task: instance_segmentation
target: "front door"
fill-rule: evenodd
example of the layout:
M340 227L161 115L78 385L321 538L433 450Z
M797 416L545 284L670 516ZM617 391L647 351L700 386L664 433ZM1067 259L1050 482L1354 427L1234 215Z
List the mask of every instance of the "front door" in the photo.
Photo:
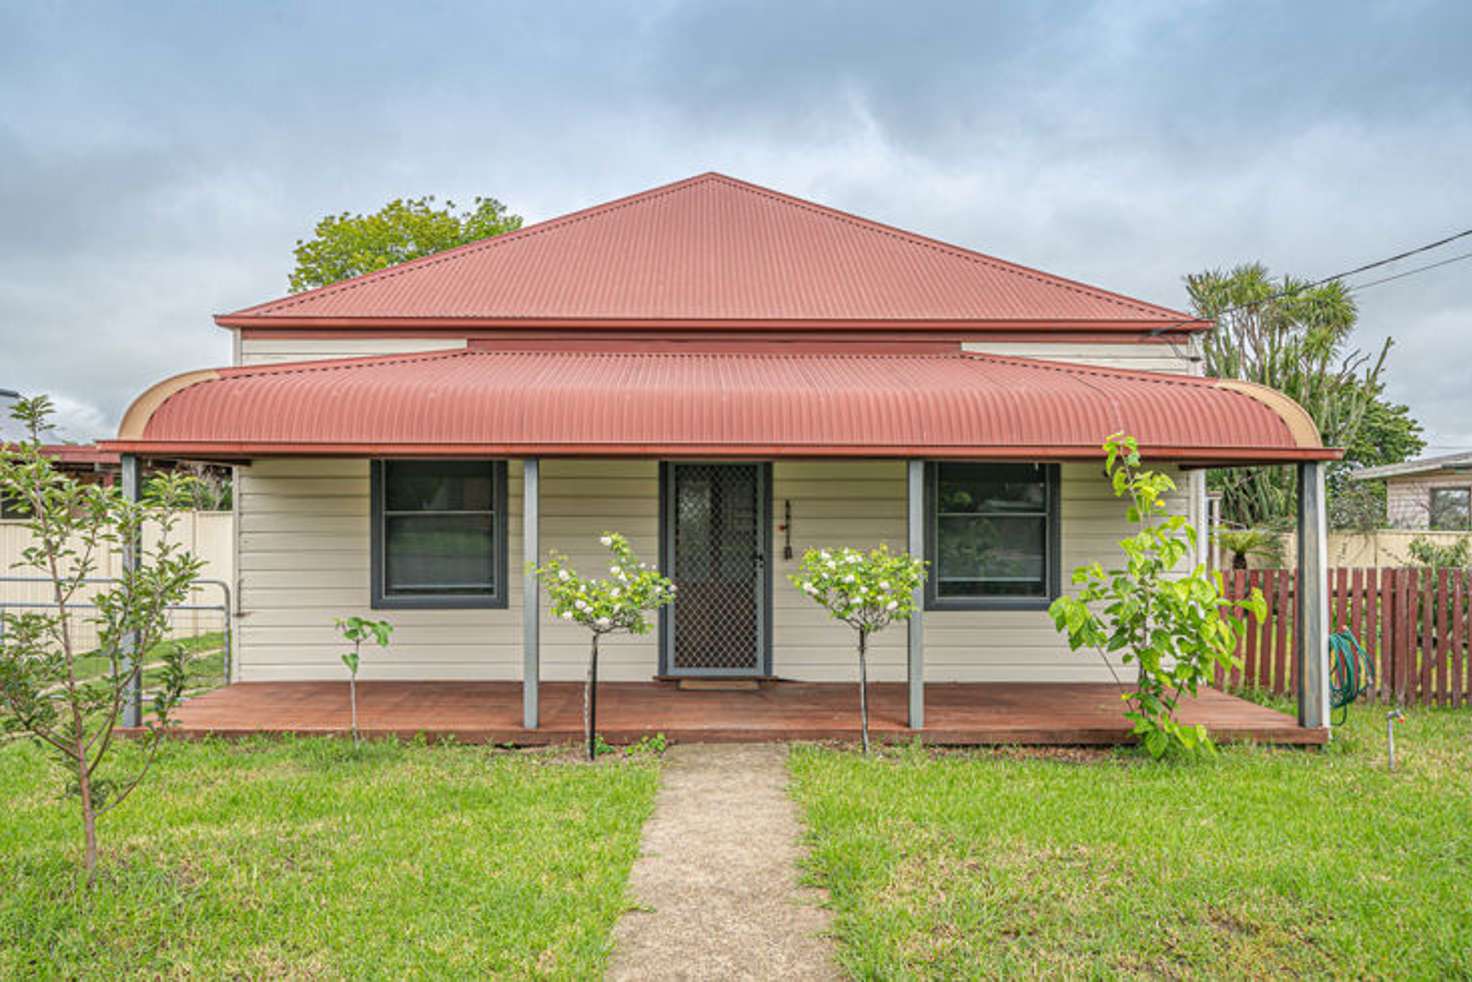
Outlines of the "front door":
M765 465L754 463L667 463L665 502L664 569L677 586L677 598L665 620L665 672L671 676L745 676L765 674L765 638L767 586Z

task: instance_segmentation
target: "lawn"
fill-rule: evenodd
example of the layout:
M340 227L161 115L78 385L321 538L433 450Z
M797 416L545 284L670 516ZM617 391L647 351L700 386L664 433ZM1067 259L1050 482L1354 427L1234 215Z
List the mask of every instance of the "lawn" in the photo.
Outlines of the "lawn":
M101 821L104 874L94 895L79 892L80 823L50 761L28 743L0 748L0 977L266 977L359 978L528 976L584 979L601 973L613 924L626 905L624 887L657 784L657 764L619 759L590 768L561 753L511 753L471 747L428 747L372 742L356 752L348 741L319 739L170 744L144 790Z
M151 692L163 676L163 663L166 647L178 645L188 652L186 694L193 695L221 686L224 682L224 636L222 632L207 632L197 635L172 638L153 646L143 660L144 666L143 681L145 692ZM76 661L76 672L80 679L99 678L111 671L111 663L106 657L94 654L79 657Z
M811 850L808 873L831 892L843 964L864 978L1094 975L1323 976L1472 977L1472 711L1414 710L1398 731L1399 769L1386 771L1383 708L1359 708L1325 753L1231 747L1213 760L1156 765L1133 752L1048 754L1008 751L943 754L910 748L870 762L848 751L798 746L791 757L795 792L806 814Z

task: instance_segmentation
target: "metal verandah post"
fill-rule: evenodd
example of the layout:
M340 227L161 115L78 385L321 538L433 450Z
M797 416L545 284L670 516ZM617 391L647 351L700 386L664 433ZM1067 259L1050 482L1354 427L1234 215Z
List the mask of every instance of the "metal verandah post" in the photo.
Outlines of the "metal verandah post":
M531 730L539 727L539 665L540 584L532 570L539 561L539 517L540 471L538 458L526 458L523 463L523 526L524 564L523 611L523 724L525 729Z
M1305 728L1322 728L1329 725L1330 707L1328 649L1329 625L1328 598L1327 535L1324 465L1316 460L1298 463L1298 588L1296 626L1299 633L1298 698L1298 723Z
M132 454L124 454L120 456L121 488L124 497L132 503L141 499L141 463L138 457ZM124 702L123 726L128 727L139 727L142 721L142 701L141 670L130 684ZM122 561L124 578L135 573L140 565L142 543L134 538L122 543ZM137 635L130 632L124 639L123 665L125 673L131 674L135 668L135 659L142 657L137 651Z
M907 624L908 657L907 662L908 727L917 730L924 727L925 691L923 647L924 630L923 626L924 586L917 586L914 592L913 601L915 610ZM924 478L925 464L923 460L914 459L907 462L907 509L908 551L912 557L924 558L925 550L924 519Z

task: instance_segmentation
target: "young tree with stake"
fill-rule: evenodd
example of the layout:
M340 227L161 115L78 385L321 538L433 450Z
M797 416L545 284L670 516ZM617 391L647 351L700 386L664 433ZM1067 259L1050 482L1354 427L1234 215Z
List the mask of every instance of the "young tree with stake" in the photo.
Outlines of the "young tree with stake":
M926 573L926 562L904 553L891 553L885 545L866 552L850 548L833 550L809 549L804 554L797 572L789 577L792 583L836 618L856 630L859 667L860 708L863 752L868 755L870 748L866 657L869 638L895 621L907 620L915 613L914 594L923 583Z
M98 858L97 819L129 798L150 770L186 683L189 656L182 645L167 644L170 608L186 600L203 564L170 540L180 509L192 499L192 478L162 473L147 482L141 501L131 501L115 488L83 483L60 472L40 447L53 406L41 396L17 401L10 414L28 430L26 441L0 448L0 495L23 516L31 541L17 566L37 573L48 585L50 608L0 614L0 729L23 732L52 752L68 774L80 804L84 841L84 867L89 887L95 884ZM142 685L145 657L161 658L145 730L128 765L108 766L116 726L136 688ZM97 583L110 556L130 551L134 558L116 579ZM77 663L85 656L105 662L100 673L84 672ZM96 649L82 647L83 627L94 629Z
M648 614L674 601L676 588L671 581L639 560L623 535L607 531L600 538L601 544L609 549L613 560L609 568L609 577L603 579L583 578L572 567L567 557L554 551L543 565L532 569L548 593L551 613L556 618L581 624L592 633L589 664L584 697L584 727L589 760L596 758L596 688L600 637L619 631L645 635L652 627Z

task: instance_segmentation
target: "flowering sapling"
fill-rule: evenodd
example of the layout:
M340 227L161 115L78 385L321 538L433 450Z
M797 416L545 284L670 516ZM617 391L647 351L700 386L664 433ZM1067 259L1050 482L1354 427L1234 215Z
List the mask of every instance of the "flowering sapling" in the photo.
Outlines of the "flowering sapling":
M584 709L585 736L590 760L595 758L597 664L600 637L620 630L633 634L647 634L652 626L647 614L674 601L676 589L671 581L639 560L622 534L607 532L599 539L612 555L608 578L601 579L583 578L571 566L567 557L554 551L544 564L532 570L548 593L550 613L556 618L581 624L592 632L589 667L585 688Z
M805 552L797 571L789 577L792 583L836 618L857 630L860 683L860 705L863 751L868 754L870 746L868 720L866 655L869 636L898 620L908 620L916 610L914 595L924 580L926 563L905 553L891 553L885 545L867 552L850 548L832 550L811 548Z
M359 669L362 643L372 639L382 648L388 648L392 625L387 621L375 621L356 616L336 619L336 627L343 638L353 644L353 650L340 656L350 673L351 729L355 747L360 743L356 694L356 680Z

